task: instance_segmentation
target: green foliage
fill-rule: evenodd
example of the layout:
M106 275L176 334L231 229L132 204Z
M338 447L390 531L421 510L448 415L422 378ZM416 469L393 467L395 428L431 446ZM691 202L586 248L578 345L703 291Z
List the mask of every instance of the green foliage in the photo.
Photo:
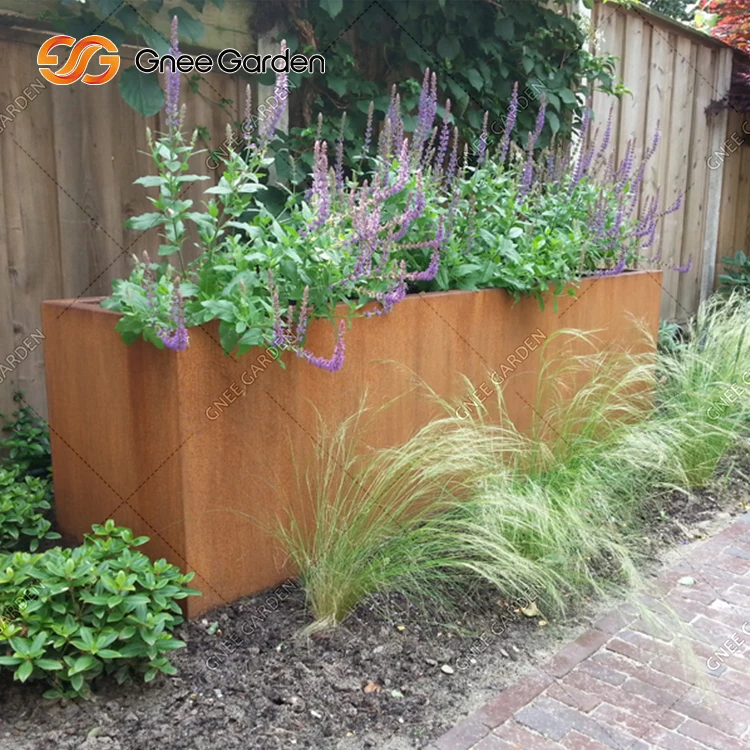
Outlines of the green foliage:
M719 279L722 283L722 291L730 292L736 290L745 294L750 294L750 256L746 255L743 251L737 251L734 256L727 256L723 258L723 262L726 272L719 275Z
M587 176L571 187L572 180L543 177L524 199L519 195L525 163L520 152L509 167L491 160L483 169L470 170L461 181L458 190L460 197L455 206L455 223L435 280L422 286L426 290L504 288L517 299L522 295L534 295L541 303L548 292L557 295L572 281L606 267L612 267L624 250L627 265L637 257L637 249L628 239L636 221L617 222L618 199L612 186ZM592 209L597 204L606 206L606 218L599 226L592 219ZM632 200L625 189L622 201ZM574 286L569 286L569 293L575 293Z
M142 336L160 348L164 345L159 333L174 324L176 294L180 297L188 327L219 319L220 342L227 353L243 354L257 346L280 347L279 337L294 338L303 312L303 299L315 316L334 319L339 302L353 311L391 286L389 272L371 276L366 290L347 282L357 261L359 230L346 209L320 226L312 237L309 228L316 216L313 207L299 195L290 196L281 215L277 216L259 199L266 190L261 177L273 161L262 148L239 151L231 144L222 158L223 172L218 184L205 190L207 198L202 211L195 211L191 200L178 198L183 184L201 178L188 173L188 161L195 153L195 139L186 143L178 132L148 139L158 174L136 180L146 188L158 188L158 196L149 198L156 210L128 220L128 227L144 231L158 226L161 230L160 263L138 262L129 279L114 281L112 297L102 305L123 314L116 327L128 344ZM384 222L404 212L409 197L417 190L417 174L412 174L383 203ZM199 238L200 256L190 264L183 260L183 248L191 224ZM398 163L383 165L384 174L395 184ZM278 317L292 305L294 310L284 322ZM347 198L338 197L347 206Z
M8 434L0 440L0 453L5 455L4 464L6 468L43 475L49 473L51 466L51 456L48 426L34 411L30 406L24 404L22 392L14 393L13 401L19 406L13 413L14 420L4 422L3 431ZM7 419L4 415L0 415L1 419Z
M681 346L684 338L684 333L682 328L677 322L661 321L658 334L658 347L660 352L671 353Z
M653 10L670 17L678 21L691 21L697 6L695 0L643 0L645 4L652 8Z
M170 652L186 645L171 634L182 619L178 600L199 593L186 586L194 574L184 574L164 560L153 562L134 548L149 540L144 537L133 538L131 530L116 527L111 519L103 526L95 526L82 545L73 549L55 548L39 554L19 553L0 557L0 667L10 668L18 681L43 680L51 685L45 696L51 698L85 696L90 692L91 682L100 675L114 675L119 683L137 674L149 682L159 673L172 674L176 671L169 661Z
M50 480L28 476L19 476L19 469L0 468L0 551L5 551L29 548L32 552L37 549L41 539L56 539L60 537L58 533L50 531L51 522L44 517L43 511L48 511L51 507L48 499L51 494Z
M118 86L121 94L126 103L145 117L154 115L161 110L165 102L165 95L154 76L150 74L142 73L133 66L121 72Z
M322 138L335 140L341 111L345 108L349 116L344 138L360 147L369 104L374 99L375 113L387 113L390 98L383 91L383 82L397 84L405 113L415 112L422 75L427 67L439 73L442 98L450 98L464 138L480 128L485 110L490 113L490 133L501 134L513 84L518 81L529 104L519 113L519 134L532 130L539 99L544 92L550 106L550 117L538 145L544 148L554 134L566 139L571 133L574 116L580 115L583 103L595 86L605 91L622 92L614 77L614 58L592 56L587 49L587 36L579 18L567 15L564 2L554 5L540 0L487 2L388 0L373 5L366 0L352 0L345 3L311 0L303 4L280 2L274 11L263 11L281 25L292 50L323 52L326 60L326 74L291 74L292 87L300 90L301 105L293 116L288 148L306 160L316 128L311 115L323 113ZM414 126L414 116L405 122L408 133ZM300 39L300 27L310 32Z

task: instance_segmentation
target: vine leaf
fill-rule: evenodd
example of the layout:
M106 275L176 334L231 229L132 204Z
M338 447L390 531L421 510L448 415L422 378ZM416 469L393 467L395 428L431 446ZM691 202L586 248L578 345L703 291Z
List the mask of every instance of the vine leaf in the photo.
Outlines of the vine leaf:
M328 78L327 83L328 87L332 90L339 96L343 97L347 90L348 86L348 82L346 78L332 76Z
M331 18L335 18L341 11L343 7L343 0L321 0L321 7L328 12Z
M147 46L153 49L161 56L167 54L170 48L168 40L160 33L154 29L144 24L138 24L134 29L141 37Z
M119 83L119 90L126 103L145 117L154 115L165 105L165 95L159 84L157 74L146 74L139 71L133 66L121 72Z
M446 59L451 60L459 54L461 50L461 46L458 40L454 37L443 37L438 41L437 50L440 55Z
M123 4L122 0L95 0L93 4L95 9L101 13L106 17L108 17L117 11Z

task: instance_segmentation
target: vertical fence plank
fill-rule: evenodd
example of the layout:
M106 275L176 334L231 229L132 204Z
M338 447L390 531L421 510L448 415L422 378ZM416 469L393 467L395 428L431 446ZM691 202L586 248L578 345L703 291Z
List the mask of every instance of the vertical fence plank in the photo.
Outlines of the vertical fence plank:
M684 195L688 184L688 164L695 79L695 64L691 58L693 47L690 39L669 33L668 42L673 50L672 118L668 144L668 165L666 181L662 189L665 204L670 205L680 194ZM664 221L664 237L668 239L661 261L670 264L679 264L684 235L686 211L682 210L666 217ZM679 278L676 273L665 273L662 305L662 315L667 318L684 317L684 311L679 310L678 297Z
M16 373L6 364L6 359L12 352L15 346L13 328L12 299L12 287L9 264L7 226L6 222L5 201L9 195L9 184L6 180L3 168L3 160L0 158L0 184L3 188L0 198L0 413L10 416L13 404L12 395L16 387ZM7 45L0 43L0 69L5 70L9 68L9 57L12 49ZM9 134L0 132L0 139L4 139ZM0 157L2 153L0 145Z
M742 151L742 161L737 190L737 210L734 234L733 251L742 250L750 253L750 148L743 146Z
M725 159L715 168L708 169L710 156L720 150L727 137L729 119L728 112L725 110L712 118L709 148L710 153L705 162L707 172L706 185L706 224L704 233L703 258L698 295L700 301L706 299L714 287L715 270L717 261L719 235L721 216L721 196ZM705 76L714 73L713 92L715 99L723 99L730 86L734 53L730 50L719 50L715 56L716 60L713 71L705 70Z
M0 149L3 164L8 260L11 282L12 327L19 361L16 367L17 387L24 392L29 404L40 413L46 413L46 398L43 365L42 346L30 351L23 347L24 340L41 326L40 304L42 300L60 295L60 240L55 157L56 139L53 124L53 103L48 84L6 127L0 139ZM10 102L39 77L34 47L15 43L8 52L7 62L0 84L0 101Z
M705 113L706 102L711 101L715 94L713 68L717 59L716 50L705 46L693 44L693 51L695 86L689 115L692 125L688 162L688 182L683 203L686 230L683 238L681 265L691 262L692 266L688 273L680 274L678 290L678 307L681 314L688 314L697 308L703 268L703 256L706 210L706 186L709 172L707 162L711 141L709 132L711 127Z
M672 124L672 100L674 52L665 33L658 29L653 29L651 37L650 72L648 80L648 102L646 118L646 139L650 141L658 129L662 135L658 148L648 164L644 176L644 196L655 196L658 190L663 197L668 177L669 157L669 136ZM645 255L649 257L665 252L667 240L665 236L663 222L657 229L657 233L652 248L645 248ZM645 261L644 265L658 267Z

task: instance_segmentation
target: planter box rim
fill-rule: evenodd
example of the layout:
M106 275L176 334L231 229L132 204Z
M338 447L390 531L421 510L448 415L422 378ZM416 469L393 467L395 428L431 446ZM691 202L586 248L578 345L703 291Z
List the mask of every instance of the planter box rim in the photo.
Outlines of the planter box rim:
M99 311L110 315L121 316L118 312L106 309L100 306L101 302L109 296L93 296L76 298L44 300L42 304L50 306L80 309L91 309L93 305ZM513 296L509 290L497 287L487 287L476 290L443 290L408 294L405 300L422 296L427 296L431 298L436 298L451 295L466 295L487 292L499 292ZM636 276L649 275L660 276L664 272L657 269L629 269L616 276L608 276L598 277L591 275L567 283L582 282L615 278L619 276ZM521 295L522 298L531 295Z

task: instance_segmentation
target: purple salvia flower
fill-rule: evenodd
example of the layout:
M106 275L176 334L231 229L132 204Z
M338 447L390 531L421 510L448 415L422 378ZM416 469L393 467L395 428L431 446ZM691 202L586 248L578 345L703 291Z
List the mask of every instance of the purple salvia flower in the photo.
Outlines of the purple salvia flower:
M619 168L615 176L617 189L621 191L629 178L634 164L635 156L635 139L631 137L628 141L623 159Z
M441 249L445 239L445 232L443 218L441 215L435 237L433 241L433 252L431 256L430 264L426 270L409 274L405 277L409 280L416 281L430 281L434 279L438 273Z
M407 233L411 224L424 213L426 205L425 195L422 185L422 177L421 172L417 172L417 187L415 193L410 193L405 210L399 220L400 228L392 237L392 241L397 242L401 240Z
M174 351L182 351L187 348L189 341L188 333L185 324L184 300L180 291L179 278L176 278L173 285L172 296L170 311L170 325L159 325L157 328L157 335L166 347Z
M288 74L283 72L277 73L273 96L275 103L268 115L264 120L260 127L259 138L259 145L262 149L267 146L273 138L286 108L288 95ZM287 48L285 40L282 40L280 46L280 53L283 57Z
M546 97L542 94L534 131L529 133L527 145L527 154L524 169L521 187L519 193L519 198L524 198L530 190L533 180L534 152L534 148L544 126L546 106Z
M587 105L584 111L579 138L579 153L574 172L570 183L568 193L572 194L580 181L588 166L586 159L587 150L585 146L585 140L589 127L591 110L590 109ZM587 161L590 163L590 159Z
M438 173L442 171L450 137L450 128L449 121L451 106L451 101L447 98L445 105L445 113L440 134L435 162L435 168Z
M386 116L391 124L390 141L388 145L388 155L390 156L393 152L394 146L398 148L403 138L403 122L401 114L401 105L400 94L398 93L396 84L393 83L389 108Z
M446 173L446 182L449 187L456 173L458 160L458 130L457 126L454 126L453 131L453 138L451 151L448 166Z
M363 148L363 154L369 154L371 143L373 126L374 104L375 102L371 101L368 110L367 123Z
M406 275L405 266L405 261L401 261L400 273L387 292L377 292L375 295L375 300L381 304L381 308L376 310L364 313L366 317L377 317L389 313L397 303L401 302L406 296L407 290L405 280Z
M681 192L671 207L664 212L661 216L663 217L674 213L680 209L682 205L684 195Z
M307 231L320 228L328 219L330 215L330 197L328 173L327 143L316 140L314 147L312 186L309 190L309 199L315 209L317 214L303 233L307 235Z
M665 217L677 211L681 208L684 196L681 192L670 208L667 209L657 216L654 225L654 234L656 229L656 224ZM661 247L658 252L650 259L653 262L657 261L661 256Z
M484 163L487 146L487 138L488 118L489 114L486 110L484 117L482 131L480 135L478 147L478 154L477 163L480 165Z
M274 336L272 342L273 346L279 348L285 348L287 343L287 334L283 324L280 306L278 289L274 282L273 270L268 269L268 286L272 299L272 304L274 315Z
M296 349L297 356L304 359L318 368L333 372L340 370L343 365L345 350L344 341L345 321L342 320L339 325L338 332L338 336L332 357L328 359L316 356L304 349Z
M338 138L337 145L335 167L335 176L336 188L339 193L342 193L345 187L344 179L343 158L344 145L343 140L344 139Z
M661 138L660 121L657 121L656 129L653 136L651 145L644 156L644 162L649 161L656 151Z
M384 123L379 136L378 145L378 154L383 162L387 161L389 155L392 126L391 120L386 116Z
M308 307L309 293L309 286L306 286L304 290L299 312L296 333L297 344L302 347L309 322L309 315L310 311Z
M253 130L252 113L251 115L252 103L252 97L251 86L248 84L246 88L246 96L245 101L244 116L241 130L245 142L250 146L252 146L251 142Z
M527 147L528 153L527 157L525 161L521 184L518 195L520 199L523 199L528 193L530 191L533 179L533 133L528 133L528 143Z
M396 179L393 185L390 186L384 185L382 190L376 190L374 197L377 200L386 200L404 189L408 180L410 167L409 160L409 143L407 138L404 138L401 145L398 162L399 167Z
M556 155L554 151L551 146L547 156L545 171L545 180L550 183L555 182L554 178L555 172Z
M418 119L413 136L412 145L411 161L415 164L421 160L424 144L432 130L437 107L437 82L436 75L427 68L425 72L420 97L418 112Z
M178 131L180 114L179 109L180 79L181 75L179 71L175 69L174 71L168 70L165 71L166 93L166 105L165 109L166 119L166 124L169 131L173 133ZM175 59L179 56L178 31L178 18L175 14L172 18L170 38L170 53Z
M604 157L611 139L613 120L613 105L611 105L609 112L607 123L604 134L601 146L595 158L598 160Z
M624 249L620 255L616 264L612 269L600 269L595 272L595 276L604 277L615 276L619 275L625 270L626 264L626 252Z
M515 82L505 124L503 136L501 143L500 156L500 164L504 164L506 159L510 143L510 138L516 122L518 110L518 82Z
M346 118L346 113L342 114L339 136L337 143L335 166L335 177L336 189L339 194L343 193L345 185L344 178L343 155L344 157L344 130Z
M670 266L671 270L681 273L687 273L691 270L692 266L692 256L688 259L688 263L684 266L680 266L674 265Z

